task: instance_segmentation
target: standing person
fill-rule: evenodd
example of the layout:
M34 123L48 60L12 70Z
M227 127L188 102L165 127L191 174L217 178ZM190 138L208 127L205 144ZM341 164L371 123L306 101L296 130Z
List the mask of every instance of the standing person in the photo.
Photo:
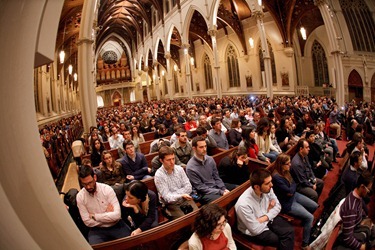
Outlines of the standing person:
M273 177L274 191L280 202L282 207L281 212L285 213L302 220L303 232L302 249L310 249L309 246L310 234L314 218L313 214L317 208L318 204L307 197L297 192L296 191L296 184L293 179L290 173L290 169L291 161L289 155L284 154L280 154L277 158L275 162L275 169L273 173Z
M198 209L193 199L190 195L192 192L192 187L190 182L184 170L181 166L175 165L175 157L174 150L167 146L162 146L159 151L159 159L163 166L156 171L154 181L155 179L155 184L158 191L161 203L164 204L167 215L168 214L174 219L182 216L189 212L193 211Z
M374 226L370 219L367 216L367 212L364 208L364 203L363 198L369 194L373 184L373 176L366 170L358 179L355 189L351 192L349 194L346 198L340 209L340 214L343 223L342 232L339 236L335 244L341 246L337 249L373 249L374 245Z
M90 244L96 244L128 236L130 235L130 229L121 218L121 212L119 202L113 189L109 186L105 184L96 182L97 178L91 166L83 165L79 170L79 180L82 188L77 195L77 204L82 220L87 227L89 227L88 240Z
M264 246L274 246L281 250L290 250L294 248L294 228L281 217L277 216L281 209L280 203L272 188L272 177L270 172L265 169L255 169L250 177L251 186L241 195L235 205L236 215L237 213L238 230L242 232L251 241Z
M216 204L207 204L201 208L198 214L194 223L194 231L193 235L189 238L189 250L201 250L205 249L210 250L224 249L233 250L237 249L234 241L232 237L231 226L227 223L226 214L226 210L222 208Z
M297 144L297 154L293 157L291 165L291 174L293 178L297 185L297 191L313 200L313 201L318 202L318 198L321 193L323 189L324 183L321 179L315 177L314 173L311 166L309 162L308 156L310 149L308 141L305 139L300 139Z
M200 203L205 204L210 202L230 192L224 183L219 176L215 161L212 157L207 155L207 147L205 139L201 135L193 138L192 142L192 146L194 151L194 155L189 161L186 168L186 173L193 187L193 189L197 194L202 196L199 200ZM228 184L228 188L232 189L236 187Z
M122 210L123 218L127 218L133 230L131 234L133 236L154 227L158 226L157 202L157 198L155 193L147 188L146 184L143 182L137 180L132 182L125 185L125 196L122 203Z

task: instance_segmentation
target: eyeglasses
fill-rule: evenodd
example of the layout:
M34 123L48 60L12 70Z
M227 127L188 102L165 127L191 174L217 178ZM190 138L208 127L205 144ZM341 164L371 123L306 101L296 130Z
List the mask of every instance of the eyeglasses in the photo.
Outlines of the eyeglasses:
M216 227L218 228L223 227L225 227L227 223L227 220L223 221L222 223L218 223Z

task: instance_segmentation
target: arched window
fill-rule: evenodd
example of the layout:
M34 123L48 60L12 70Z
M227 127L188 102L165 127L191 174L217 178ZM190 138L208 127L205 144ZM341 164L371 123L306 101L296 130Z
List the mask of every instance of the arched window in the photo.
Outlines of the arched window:
M207 54L205 54L204 59L204 66L205 84L205 88L208 89L213 89L213 83L212 72L212 68L210 59Z
M168 14L170 10L170 0L165 0L164 3L165 10L165 14Z
M226 54L227 62L227 66L229 79L229 87L239 87L240 85L240 81L238 63L237 56L233 46L230 45L227 50Z
M325 55L325 52L323 48L319 42L315 40L312 47L312 60L314 73L314 77L315 87L319 87L323 86L324 83L328 85L329 83L329 75L328 70L327 59Z
M270 42L267 39L267 43L269 54L271 61L272 80L273 85L276 86L277 84L276 68L274 56L273 50ZM259 40L259 45L258 49L259 53L260 66L261 72L265 72L264 63L263 51L261 46L261 42Z
M375 52L375 23L371 12L366 4L365 0L358 0L354 1L350 0L340 0L341 9L345 19L351 38L354 50L356 51Z

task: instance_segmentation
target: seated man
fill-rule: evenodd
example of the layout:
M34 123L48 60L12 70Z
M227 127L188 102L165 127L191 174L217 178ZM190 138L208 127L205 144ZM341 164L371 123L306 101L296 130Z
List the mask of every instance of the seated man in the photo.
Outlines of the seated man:
M138 180L139 180L145 179L150 177L151 170L152 169L148 167L146 158L145 157L142 153L135 152L135 150L134 145L132 141L126 141L125 143L124 141L125 154L122 158L118 160L122 165L127 181Z
M373 178L369 172L365 171L358 179L355 189L351 192L349 194L346 198L340 209L340 214L343 223L342 232L339 236L335 244L341 247L337 249L373 249L374 245L374 227L372 222L367 216L367 212L364 206L363 198L367 196L372 188Z
M258 169L253 171L250 177L251 186L241 195L235 205L235 208L237 216L238 230L240 231L249 238L249 240L261 245L272 246L282 249L289 250L294 249L294 228L282 218L277 216L281 210L281 206L272 188L272 177L269 171L265 169Z
M175 156L174 151L171 147L163 146L159 151L159 159L163 166L157 170L155 174L155 184L158 191L161 202L165 207L168 214L174 219L182 216L194 210L198 209L193 199L190 195L192 191L192 187L186 174L184 170L181 166L175 165Z
M357 151L355 152L354 152L350 155L349 160L350 165L345 168L342 175L341 180L344 185L345 185L346 195L353 191L356 186L358 178L362 172L360 168L362 161L362 157L361 152Z
M177 139L171 146L179 160L183 165L181 166L185 167L187 163L191 158L194 154L194 152L187 138L187 132L183 129L179 129L176 131Z
M210 149L217 148L217 144L215 140L209 135L208 134L207 130L203 127L199 126L196 130L197 136L200 136L204 138L206 142L207 148Z
M211 121L211 124L212 128L209 132L209 135L216 141L217 147L228 150L229 148L229 144L226 137L225 133L222 130L222 125L221 120L217 118L213 118Z
M77 195L77 204L82 220L87 227L89 227L88 240L90 244L96 244L128 236L130 235L130 229L121 218L121 212L119 202L113 189L109 186L105 184L96 182L97 178L90 166L84 165L79 170L79 179L80 183L83 187Z
M310 150L308 141L305 139L300 139L297 144L297 152L293 158L291 164L291 174L293 178L297 185L297 192L298 192L308 197L314 201L318 203L318 198L321 193L323 189L324 183L321 179L315 177L311 166L309 162L308 155Z
M113 126L111 130L112 130L112 136L110 136L108 140L110 145L110 148L113 149L117 149L119 150L119 154L122 155L123 151L123 144L124 140L123 136L119 133L117 127L115 126Z
M226 194L232 189L236 187L236 185L227 184L227 188L219 176L215 161L212 157L207 155L207 147L206 142L204 138L200 136L196 136L192 141L192 146L194 151L194 155L187 164L186 171L188 177L193 187L193 190L203 197L198 200L203 204L208 203Z

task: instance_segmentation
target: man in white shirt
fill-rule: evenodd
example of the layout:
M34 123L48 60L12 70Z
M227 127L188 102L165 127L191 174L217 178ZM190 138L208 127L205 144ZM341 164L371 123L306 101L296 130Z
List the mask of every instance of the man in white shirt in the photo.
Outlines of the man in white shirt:
M265 169L258 169L253 171L250 177L251 186L240 196L235 206L237 217L238 229L252 241L258 244L266 246L273 246L281 250L289 250L294 249L294 229L290 224L280 217L277 216L281 210L281 206L272 188L272 177L269 171Z
M192 187L190 182L184 170L181 166L175 164L175 158L174 151L171 147L163 146L159 151L159 159L163 166L156 171L154 179L156 187L158 191L161 202L164 204L167 213L174 219L182 216L189 212L193 211L198 209L193 199L190 195L192 191Z
M123 144L124 140L123 136L119 133L117 127L113 126L111 130L112 130L112 136L108 139L111 149L121 149L119 150L123 151Z
M92 168L87 165L83 165L79 171L79 179L80 183L83 187L77 195L77 204L82 220L86 226L90 228L88 235L88 240L90 244L96 244L128 236L130 235L130 229L121 218L121 212L119 202L113 189L109 186L105 184L96 182L97 178Z

